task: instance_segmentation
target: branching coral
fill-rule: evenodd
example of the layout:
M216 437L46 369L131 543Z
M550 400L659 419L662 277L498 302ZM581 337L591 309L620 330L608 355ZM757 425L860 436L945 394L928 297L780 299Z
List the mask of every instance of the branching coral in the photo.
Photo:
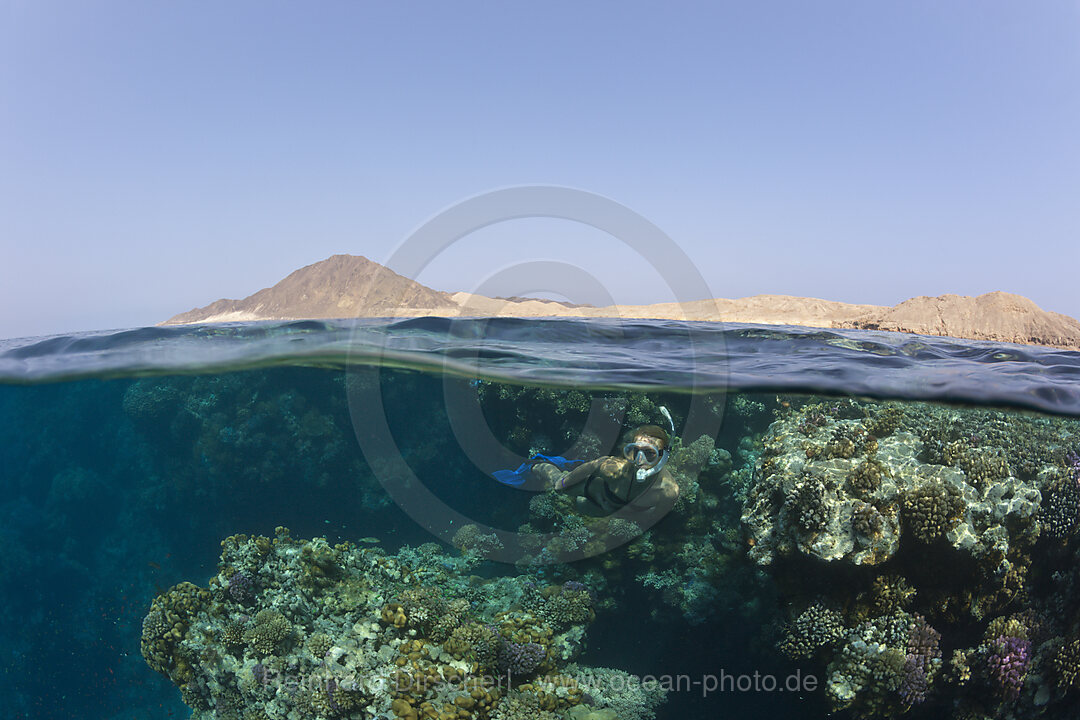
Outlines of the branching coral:
M1048 485L1043 493L1043 502L1039 515L1042 534L1047 537L1059 540L1065 540L1075 535L1080 527L1080 472L1072 472L1057 477Z
M888 471L882 463L875 459L867 459L855 467L848 475L848 485L852 495L863 500L869 500L880 487L882 478Z
M1014 700L1018 698L1026 677L1031 657L1031 642L1025 639L1009 636L999 636L993 640L987 660L987 666L994 683L994 691L1007 700Z
M924 542L931 542L941 537L955 526L964 510L964 503L962 497L952 486L939 482L929 482L907 494L904 500L904 514L906 522L915 536Z
M500 674L520 677L532 675L544 661L547 653L544 647L538 643L532 642L521 643L503 640L497 653L496 668Z
M844 633L843 616L838 612L827 608L820 604L815 603L802 612L798 617L787 626L783 639L778 644L778 650L792 658L810 658L821 649L838 641Z
M255 615L254 624L244 635L244 640L258 655L268 655L273 654L280 644L293 637L293 629L288 620L279 612L269 609L263 609Z
M940 634L926 622L922 616L915 616L911 623L902 679L898 689L900 696L906 704L910 705L922 703L926 700L931 684L941 665Z
M828 509L825 502L825 487L820 479L808 476L796 484L786 500L786 504L789 508L790 516L800 529L806 532L815 532L824 528L827 522Z
M853 506L852 515L852 526L854 531L863 537L872 539L880 535L885 525L885 521L881 512L871 504L863 502L859 502Z
M902 407L898 405L883 405L875 413L864 421L864 425L868 434L876 438L882 438L890 435L897 430L904 418L904 412Z

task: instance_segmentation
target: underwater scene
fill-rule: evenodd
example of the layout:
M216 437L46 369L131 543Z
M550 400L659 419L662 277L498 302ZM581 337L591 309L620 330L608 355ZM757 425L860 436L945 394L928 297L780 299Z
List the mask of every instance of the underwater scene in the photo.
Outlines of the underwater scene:
M798 718L1080 718L1080 352L884 333L650 321L424 320L283 323L157 328L0 342L0 688L6 718L302 720L633 720L783 716Z

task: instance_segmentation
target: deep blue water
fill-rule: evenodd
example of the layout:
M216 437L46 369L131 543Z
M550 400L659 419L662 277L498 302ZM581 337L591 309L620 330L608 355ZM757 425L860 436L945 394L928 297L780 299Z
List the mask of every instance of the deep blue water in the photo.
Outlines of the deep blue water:
M709 435L747 480L760 458L760 440L775 417L817 401L833 407L848 397L948 403L959 412L970 406L1058 429L1067 444L1080 411L1080 352L893 334L657 321L449 320L427 318L383 323L314 322L141 329L0 342L0 670L5 717L114 719L187 717L178 689L144 663L138 646L142 620L156 594L185 579L203 585L215 573L221 539L237 533L273 535L276 526L288 526L294 537L349 541L373 538L389 550L448 538L457 527L403 504L385 479L387 463L404 462L451 516L510 530L529 518L529 495L497 483L487 475L536 449L574 453L577 436L597 422L613 434L643 422L662 423L654 408L669 407L681 436ZM821 672L821 668L775 654L775 635L794 596L783 567L754 568L738 548L724 556L731 575L701 575L675 562L698 537L693 520L664 519L655 527L655 559L608 554L604 590L610 602L597 613L582 661L642 673ZM823 718L830 709L821 693L711 695L673 693L656 717L741 717L768 712ZM740 498L726 482L715 491L715 504L685 516L713 518L712 538L730 529L731 547L740 548ZM636 578L674 568L681 574L674 604ZM1068 537L1066 551L1036 546L1044 563L1067 561L1077 542ZM948 702L915 707L912 717L950 717ZM538 568L538 577L562 577L596 561L586 560L579 566ZM1055 568L1032 571L1033 594ZM494 563L482 573L520 572ZM1063 718L1069 706L1067 697L1052 710ZM975 631L960 623L955 638Z

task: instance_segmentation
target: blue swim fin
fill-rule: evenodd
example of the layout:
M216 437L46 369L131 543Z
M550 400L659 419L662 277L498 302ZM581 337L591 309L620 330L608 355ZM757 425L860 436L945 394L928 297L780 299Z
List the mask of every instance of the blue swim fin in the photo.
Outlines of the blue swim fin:
M584 461L578 460L569 460L560 456L549 456L538 453L532 456L515 470L499 470L491 473L492 477L501 483L512 486L520 486L525 482L534 465L543 462L552 463L561 470L569 470L579 465Z

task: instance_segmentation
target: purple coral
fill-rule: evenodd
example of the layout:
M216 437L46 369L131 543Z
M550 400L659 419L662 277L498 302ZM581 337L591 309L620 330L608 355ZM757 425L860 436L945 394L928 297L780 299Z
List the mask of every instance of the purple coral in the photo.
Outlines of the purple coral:
M1066 456L1066 463L1074 479L1080 480L1080 450L1075 450L1067 452Z
M929 680L927 676L925 664L921 662L918 656L907 654L905 661L903 673L898 690L899 695L909 706L925 702L929 689Z
M910 705L918 704L925 701L929 690L931 676L941 656L940 645L941 634L928 624L922 616L916 616L911 625L908 642L907 654L905 658L904 672L898 691L903 700Z
M990 673L996 684L995 689L1005 700L1014 700L1018 698L1025 679L1030 659L1031 644L1028 640L1010 636L999 636L991 644L991 652L987 661Z
M519 643L508 641L503 641L499 650L497 658L497 667L500 674L508 674L512 676L523 676L533 674L546 657L546 652L543 646L535 642Z
M228 585L228 592L230 597L236 602L240 604L246 604L253 600L255 595L255 583L251 576L239 570L229 578Z
M335 712L340 713L342 709L340 705L334 700L334 695L338 688L338 683L334 678L327 681L326 689L327 701L330 708Z

